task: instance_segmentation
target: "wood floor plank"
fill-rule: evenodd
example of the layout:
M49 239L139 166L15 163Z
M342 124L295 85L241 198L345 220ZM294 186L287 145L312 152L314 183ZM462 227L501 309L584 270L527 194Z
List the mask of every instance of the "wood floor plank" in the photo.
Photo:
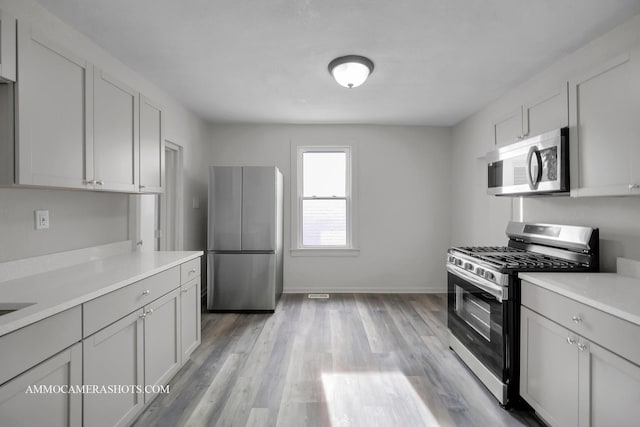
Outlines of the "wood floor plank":
M135 426L258 426L263 427L336 426L439 426L542 426L531 413L524 411L505 411L448 347L446 329L446 294L332 294L329 300L309 299L304 294L287 294L282 297L274 314L220 313L202 312L202 343L190 360L170 383L170 393L159 396L135 422Z

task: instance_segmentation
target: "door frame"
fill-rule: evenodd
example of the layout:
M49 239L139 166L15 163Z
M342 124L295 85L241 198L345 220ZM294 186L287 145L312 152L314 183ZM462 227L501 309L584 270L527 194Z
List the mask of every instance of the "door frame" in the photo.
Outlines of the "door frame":
M183 162L183 147L169 140L165 140L164 148L165 152L165 167L164 174L165 192L160 194L157 200L157 206L156 210L160 227L160 232L158 242L158 250L174 250L178 251L183 250L183 237L184 233L183 220L184 215L183 208L184 193ZM175 215L174 221L175 225L172 238L175 243L173 248L169 248L167 244L168 229L165 214L167 207L167 203L173 204ZM167 195L167 189L171 180L175 180L175 200L168 200ZM171 161L171 155L167 155L166 151L172 151L175 159L175 168L171 168L168 163ZM174 172L174 177L167 176L172 169Z

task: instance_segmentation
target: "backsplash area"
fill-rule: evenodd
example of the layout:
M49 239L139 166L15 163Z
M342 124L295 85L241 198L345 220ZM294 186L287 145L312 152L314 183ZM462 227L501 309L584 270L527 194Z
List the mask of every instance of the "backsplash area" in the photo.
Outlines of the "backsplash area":
M601 271L612 272L616 271L616 257L622 257L640 260L640 197L609 197L579 198L559 197L557 198L536 198L524 199L524 220L532 222L543 222L598 227L600 231L600 263Z
M1 188L0 193L0 262L10 261L30 257L111 243L128 239L128 195L121 194L55 190ZM49 210L50 228L36 231L34 224L34 210Z

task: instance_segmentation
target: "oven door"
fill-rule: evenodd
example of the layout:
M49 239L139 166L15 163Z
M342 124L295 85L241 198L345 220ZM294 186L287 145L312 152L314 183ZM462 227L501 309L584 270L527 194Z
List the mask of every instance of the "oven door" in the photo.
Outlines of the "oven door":
M553 193L565 193L569 191L569 182L568 127L540 135L501 148L491 152L486 155L488 175L488 186L487 193L493 195L517 195Z
M505 338L504 321L506 317L506 301L501 301L481 288L474 285L470 280L448 272L448 327L451 333L493 374L504 383L508 375L505 354Z

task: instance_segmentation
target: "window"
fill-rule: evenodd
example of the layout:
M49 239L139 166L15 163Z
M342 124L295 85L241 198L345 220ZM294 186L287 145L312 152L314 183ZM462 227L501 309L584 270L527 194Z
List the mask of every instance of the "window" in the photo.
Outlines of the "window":
M297 241L294 247L298 249L339 249L353 249L353 244L352 159L351 147L321 147L298 147L296 155L297 181L297 204L296 208L297 226Z

